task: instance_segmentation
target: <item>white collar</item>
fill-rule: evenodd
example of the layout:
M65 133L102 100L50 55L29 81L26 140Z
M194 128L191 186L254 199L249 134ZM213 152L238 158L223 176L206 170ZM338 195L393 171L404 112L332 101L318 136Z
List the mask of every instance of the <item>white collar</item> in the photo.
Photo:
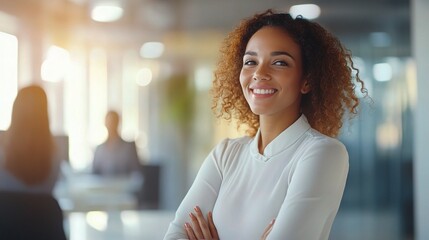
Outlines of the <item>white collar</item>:
M250 149L252 156L259 160L266 162L272 157L280 153L296 142L307 130L311 128L308 122L306 117L302 114L292 125L287 128L282 132L265 147L263 155L259 153L258 143L260 136L260 128L257 132L250 145Z

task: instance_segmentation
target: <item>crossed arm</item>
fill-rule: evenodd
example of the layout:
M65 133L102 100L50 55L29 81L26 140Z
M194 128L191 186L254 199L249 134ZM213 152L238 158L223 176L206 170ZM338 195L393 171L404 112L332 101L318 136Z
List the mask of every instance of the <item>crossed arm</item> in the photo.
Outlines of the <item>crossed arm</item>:
M189 214L190 216L191 223L187 222L185 223L184 227L188 237L191 240L203 239L208 240L219 240L219 238L216 227L213 221L212 212L208 212L206 219L198 206L197 205L194 209L195 212ZM268 225L265 229L263 235L261 236L261 240L265 240L271 231L275 221L274 218Z
M259 220L265 217L266 223L262 222L266 226L261 236L253 236L262 239L283 239L286 235L290 239L328 239L331 226L340 202L348 170L348 158L346 150L343 146L328 141L311 147L312 151L303 153L290 172L287 182L282 183L287 189L287 194L280 204L272 202L272 209L278 209L273 216L276 220L270 222L268 215L258 216ZM171 223L165 239L220 239L211 213L218 198L218 192L223 179L223 175L220 164L211 157L204 163L193 185L176 213L176 219ZM217 223L218 227L224 225L224 223ZM218 232L228 231L224 228Z

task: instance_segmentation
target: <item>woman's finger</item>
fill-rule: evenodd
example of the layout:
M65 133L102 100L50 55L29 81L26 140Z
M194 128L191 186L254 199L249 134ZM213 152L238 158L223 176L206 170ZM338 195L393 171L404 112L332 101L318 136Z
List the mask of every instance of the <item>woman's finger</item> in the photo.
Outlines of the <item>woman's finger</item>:
M209 212L208 215L208 223L211 235L213 239L219 239L218 233L215 225L213 219L212 212Z
M189 239L190 240L197 240L197 239L190 224L186 222L184 226L185 228L185 230Z
M273 219L265 229L263 234L261 238L261 240L265 240L268 236L272 229L275 222L275 219Z
M192 223L192 228L195 235L197 239L204 239L204 236L200 226L200 224L196 216L192 213L189 214L189 215L191 219Z
M202 213L200 208L197 205L194 209L196 214L197 219L199 223L199 225L201 229L203 236L205 240L211 240L212 238L208 224Z

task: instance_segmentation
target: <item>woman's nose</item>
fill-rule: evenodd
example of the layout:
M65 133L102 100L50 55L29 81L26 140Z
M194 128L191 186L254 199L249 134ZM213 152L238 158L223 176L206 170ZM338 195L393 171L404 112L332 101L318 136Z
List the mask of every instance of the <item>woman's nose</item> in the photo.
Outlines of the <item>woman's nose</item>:
M265 66L262 64L258 66L253 75L253 80L257 81L270 80L270 78L271 78L269 73Z

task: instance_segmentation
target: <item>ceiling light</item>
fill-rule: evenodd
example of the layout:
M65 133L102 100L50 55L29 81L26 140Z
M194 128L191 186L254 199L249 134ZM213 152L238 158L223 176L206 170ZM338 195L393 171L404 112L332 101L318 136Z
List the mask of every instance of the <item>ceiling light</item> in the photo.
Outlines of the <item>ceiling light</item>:
M158 58L163 54L164 48L164 44L159 42L148 42L143 44L140 50L140 53L141 57L146 58Z
M101 22L112 22L118 20L122 17L123 13L123 9L119 2L113 1L100 1L96 3L92 9L91 13L91 17L94 21Z
M305 18L308 19L314 19L320 16L321 10L319 6L314 4L301 4L299 5L294 5L290 8L289 12L291 15L291 16L295 18L300 15Z

